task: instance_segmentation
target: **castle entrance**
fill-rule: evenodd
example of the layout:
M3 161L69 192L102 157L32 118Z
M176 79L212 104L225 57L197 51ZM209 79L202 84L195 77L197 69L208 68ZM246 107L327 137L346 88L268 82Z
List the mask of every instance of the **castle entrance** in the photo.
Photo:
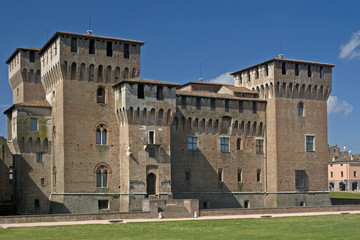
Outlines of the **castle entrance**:
M150 195L156 195L156 175L153 173L149 173L147 176L147 193L148 197Z

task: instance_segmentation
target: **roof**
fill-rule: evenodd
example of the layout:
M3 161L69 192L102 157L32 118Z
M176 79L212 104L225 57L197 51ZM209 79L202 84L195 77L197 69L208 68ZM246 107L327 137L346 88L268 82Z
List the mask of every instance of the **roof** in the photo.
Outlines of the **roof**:
M258 66L261 65L275 61L293 62L297 63L308 64L319 65L332 67L336 66L334 64L324 63L309 61L300 60L284 58L283 57L281 58L273 58L269 60L259 63L243 69L230 73L231 75L235 75L235 74Z
M6 61L5 63L7 64L10 63L10 62L15 55L21 50L31 50L38 51L42 48L34 47L17 47L15 50Z
M264 100L262 100L258 98L251 98L239 97L227 94L221 94L213 92L205 91L191 91L177 90L176 94L178 95L191 96L205 97L212 98L233 99L231 100L245 100L261 102L267 102Z
M14 108L23 106L24 107L38 107L51 108L51 106L46 99L42 100L35 100L21 103L13 104L11 107L4 111L4 115L5 114L10 111Z
M144 45L144 42L140 41L127 39L121 38L108 37L104 36L100 36L89 34L72 33L70 32L58 31L54 33L54 34L45 44L41 49L39 53L40 54L42 54L53 41L60 35L70 35L76 37L82 37L87 38L98 39L109 40L126 42L130 43L134 43L142 45Z
M224 85L224 87L225 87L236 93L246 93L255 94L256 92L244 87L240 87L229 85Z
M346 160L340 161L342 160L337 160L335 161L330 161L327 163L332 164L342 164L346 163L344 164L349 164L353 163L360 164L360 161L358 160Z
M154 80L142 78L129 78L127 79L123 79L119 81L120 82L114 84L113 87L114 87L121 83L146 83L155 85L159 85L176 86L174 87L180 86L180 84L168 82Z

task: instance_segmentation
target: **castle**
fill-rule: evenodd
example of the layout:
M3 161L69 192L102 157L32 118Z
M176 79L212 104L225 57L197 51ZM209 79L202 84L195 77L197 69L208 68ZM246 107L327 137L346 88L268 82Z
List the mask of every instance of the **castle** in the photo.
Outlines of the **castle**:
M237 208L330 205L327 176L328 149L327 138L327 100L331 91L333 65L329 64L289 59L280 56L232 73L234 85L207 82L202 80L187 83L183 85L140 78L140 52L144 42L118 38L63 32L58 31L40 48L18 47L6 62L9 68L9 82L13 91L13 105L5 111L7 118L7 145L12 157L13 198L16 203L18 213L94 213L108 211L131 211L144 209L144 201L155 199L198 199L200 208Z

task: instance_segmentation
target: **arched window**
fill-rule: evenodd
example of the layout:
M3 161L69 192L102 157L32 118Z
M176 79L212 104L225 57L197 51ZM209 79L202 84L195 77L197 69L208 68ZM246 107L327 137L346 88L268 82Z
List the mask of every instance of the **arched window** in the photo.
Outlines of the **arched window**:
M37 70L36 77L36 83L40 83L40 70Z
M100 124L96 129L96 144L101 145L106 145L107 143L107 130L105 125L104 124Z
M28 141L28 153L32 153L33 151L32 144L33 142L31 136Z
M80 81L85 81L85 65L83 62L80 66Z
M34 83L34 72L31 68L30 73L30 83Z
M43 150L46 154L48 151L48 140L46 137L44 140L44 150Z
M64 61L63 66L63 71L64 75L63 78L66 79L67 79L67 63L68 62Z
M91 82L95 81L94 80L94 66L92 63L89 67L89 77L88 81Z
M106 188L108 185L108 172L109 172L106 166L104 165L100 165L96 170L96 186L100 188Z
M115 83L119 82L120 78L120 68L118 67L116 67L115 72Z
M127 79L129 76L129 70L130 69L126 68L124 70L124 79Z
M71 80L76 80L76 64L74 61L71 66Z
M105 91L103 87L99 87L97 90L97 103L105 103Z
M111 83L111 70L112 72L111 66L109 66L107 67L106 76L106 83Z
M304 105L301 101L298 105L298 116L304 116Z
M41 143L40 138L37 138L36 143L36 152L41 152Z
M155 123L155 110L153 107L150 111L150 116L149 125L154 125Z
M98 74L97 81L98 83L102 82L103 76L103 66L101 65L99 65L98 70Z
M27 82L27 70L25 67L23 70L23 74L24 82Z
M237 141L237 150L241 150L241 138L238 138Z
M133 68L132 71L132 78L135 78L136 76L136 68Z

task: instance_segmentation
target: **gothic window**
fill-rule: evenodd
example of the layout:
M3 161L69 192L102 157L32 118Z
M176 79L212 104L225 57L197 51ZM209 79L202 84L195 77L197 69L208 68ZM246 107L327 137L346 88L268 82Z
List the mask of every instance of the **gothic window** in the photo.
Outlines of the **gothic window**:
M95 81L94 80L94 66L92 63L89 67L89 77L88 81L91 82Z
M36 83L40 83L40 70L37 70L36 75Z
M129 76L129 70L130 69L126 68L124 70L124 79L127 79Z
M303 117L304 115L304 105L301 101L298 105L298 116L299 116Z
M112 72L111 66L109 66L107 67L106 76L106 83L111 83L111 70Z
M97 90L97 103L105 103L105 91L103 87L99 87Z
M238 138L237 141L237 150L241 150L241 138Z
M47 153L48 151L48 139L46 138L45 137L44 142L43 152Z
M97 168L96 173L96 186L99 188L106 188L108 185L108 170L106 166L105 165L101 165Z
M136 68L133 68L132 71L132 76L130 77L135 78L136 76Z
M101 65L99 65L98 70L97 82L99 83L103 81L103 66Z
M31 136L28 141L28 153L32 153L33 151L33 142Z
M120 78L120 68L118 67L116 67L115 72L115 83L119 82Z
M76 64L74 61L71 66L71 80L76 80Z
M85 65L83 62L80 66L80 81L85 81Z
M101 145L106 145L107 143L107 130L105 125L104 124L100 124L96 129L96 144Z
M33 131L37 131L38 129L38 123L37 118L31 118L30 121L30 130Z
M34 72L32 68L30 71L30 83L34 83Z
M320 78L323 79L324 77L324 75L323 66L320 66Z

